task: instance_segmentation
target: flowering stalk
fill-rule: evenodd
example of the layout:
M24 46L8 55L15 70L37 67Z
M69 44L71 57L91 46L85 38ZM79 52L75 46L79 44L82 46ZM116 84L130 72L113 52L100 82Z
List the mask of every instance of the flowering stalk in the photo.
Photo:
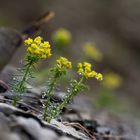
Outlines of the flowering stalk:
M66 70L69 69L73 68L72 67L72 65L70 61L67 61L69 60L63 57L59 57L61 58L57 59L57 65L53 68L50 70L55 74L53 74L54 76L51 81L49 85L49 88L47 92L45 92L44 97L45 98L44 105L44 114L43 116L44 120L48 121L49 123L50 118L51 118L49 110L49 106L51 103L50 98L51 100L52 92L57 82L57 80L61 78L61 76L65 75L66 74Z
M51 102L50 101L52 94L52 92L55 86L57 81L57 77L54 77L50 84L49 83L49 88L47 92L45 94L44 98L46 99L44 103L44 117L43 115L44 120L47 120L48 116L47 118L49 110L49 106Z
M100 81L101 80L103 80L103 78L102 74L96 72L91 70L91 64L86 62L82 63L79 63L78 66L78 73L81 77L82 78L78 81L74 80L72 80L70 84L71 86L71 90L69 94L65 96L65 97L62 103L59 104L55 109L51 111L51 115L49 116L51 116L48 120L49 123L51 120L51 119L56 118L65 106L67 106L67 105L73 98L75 96L80 92L86 88L87 88L87 85L85 84L85 80L89 78L92 78L93 77Z
M26 40L24 42L27 47L27 54L25 58L26 63L23 69L22 68L23 74L23 75L20 81L17 82L19 83L16 83L13 89L14 89L14 91L21 93L25 92L26 86L27 85L25 85L31 72L31 68L33 68L36 63L41 59L45 59L50 57L51 55L51 50L49 42L43 41L45 42L42 42L42 38L40 36L36 37L33 41L33 39L29 38ZM20 99L16 97L15 98L13 101L13 105L16 105L17 101Z
M16 86L16 91L21 93L24 92L25 88L25 84L27 80L29 73L30 73L30 69L31 69L34 62L32 61L30 61L26 66L24 74L21 80L21 82L20 80Z
M76 80L73 80L71 83L72 85L70 93L67 95L65 97L62 103L58 105L55 109L56 110L52 110L51 113L51 115L49 116L51 116L48 121L49 123L54 117L55 119L66 105L67 107L67 105L71 100L72 102L73 97L75 96L85 88L86 88L86 85L83 84L85 80L85 79L84 75L80 80L78 83Z
M26 65L25 72L21 80L22 81L20 81L15 85L14 90L15 91L21 93L23 93L26 87L25 86L26 80L27 82L28 75L30 71L31 66L32 68L33 62L32 61L27 64L29 65ZM14 97L13 102L12 101L13 106L17 106L16 105L19 100L19 97Z

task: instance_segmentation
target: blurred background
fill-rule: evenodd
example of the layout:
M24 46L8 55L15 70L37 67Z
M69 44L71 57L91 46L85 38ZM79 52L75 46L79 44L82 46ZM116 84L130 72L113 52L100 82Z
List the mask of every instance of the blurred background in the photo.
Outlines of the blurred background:
M104 74L104 81L100 84L95 80L90 80L89 82L91 90L84 94L85 98L89 98L94 107L98 109L108 109L113 111L126 112L140 117L139 109L140 103L140 0L70 0L10 0L0 0L0 26L13 28L19 31L23 31L33 21L47 11L55 11L55 18L41 28L41 30L35 35L40 35L51 42L56 56L61 55L65 56L74 61L75 63L84 60L91 62L96 70ZM18 60L23 58L25 51L24 45L20 47L17 51L9 63L17 67L19 64ZM44 62L40 64L41 72L36 73L40 78L38 82L39 84L43 83L43 77L47 77L48 66L51 66L50 62ZM70 73L68 76L69 79L73 73ZM49 60L53 63L54 59ZM61 83L65 83L63 79Z

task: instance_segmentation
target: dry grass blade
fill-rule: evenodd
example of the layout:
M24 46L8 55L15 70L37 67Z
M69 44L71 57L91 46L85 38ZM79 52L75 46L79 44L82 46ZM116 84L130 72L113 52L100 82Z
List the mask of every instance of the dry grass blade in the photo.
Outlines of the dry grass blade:
M62 123L67 126L71 126L79 129L85 133L87 135L93 140L97 140L96 139L93 135L91 135L87 129L80 124L78 123L69 123L65 122L67 123Z

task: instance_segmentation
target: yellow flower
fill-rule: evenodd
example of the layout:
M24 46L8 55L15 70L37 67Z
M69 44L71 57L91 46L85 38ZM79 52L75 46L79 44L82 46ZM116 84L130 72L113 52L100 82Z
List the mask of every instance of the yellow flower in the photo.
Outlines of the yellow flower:
M36 49L34 52L34 54L39 55L40 53L39 49Z
M40 53L44 53L44 49L39 49Z
M86 69L87 67L90 68L91 68L91 64L86 62L84 62L83 65Z
M78 74L81 75L83 74L83 68L79 68L78 70Z
M41 57L42 59L46 59L46 55L42 55Z
M82 68L82 66L83 68L82 63L78 63L77 66L78 68Z
M52 55L50 52L48 55L48 57L49 59Z
M33 43L33 39L29 38L24 41L25 45L29 45Z
M33 51L31 47L28 47L27 50L28 53L32 53L32 51Z
M39 36L37 37L33 40L34 39L28 38L28 39L24 41L26 46L28 47L27 49L28 55L32 56L33 57L44 59L48 58L52 55L51 52L51 47L48 41L45 41L43 42L41 37Z
M97 76L97 72L95 71L91 71L90 73L90 77L96 77Z
M104 80L103 79L103 75L100 73L99 72L96 76L96 79L100 81Z
M42 40L43 39L39 36L35 38L34 41L36 44L40 45Z
M85 67L85 72L91 72L91 67Z
M38 48L38 44L37 46L34 42L33 45L32 43L30 47L34 49L37 49Z
M89 63L85 62L83 63L78 63L77 68L78 66L78 71L76 72L80 75L84 76L86 79L91 78L96 78L98 80L103 80L103 77L101 73L98 73L90 68L92 68L92 65Z
M50 48L50 45L48 41L44 41L44 45L43 43L44 46L42 47L49 48Z
M70 69L72 68L72 64L69 60L68 62L68 59L64 57L60 57L60 58L56 60L59 67L60 66L61 68L65 68Z

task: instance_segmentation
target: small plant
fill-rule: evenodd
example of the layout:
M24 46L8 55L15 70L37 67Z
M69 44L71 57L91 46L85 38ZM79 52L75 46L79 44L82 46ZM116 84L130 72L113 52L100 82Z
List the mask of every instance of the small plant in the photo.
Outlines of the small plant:
M51 119L55 118L60 114L62 110L73 98L75 96L80 92L88 87L87 86L86 83L85 85L86 79L92 78L96 78L98 80L103 80L103 77L101 73L97 73L96 71L91 70L92 65L89 63L85 62L83 63L78 63L77 68L78 66L78 70L77 72L79 76L80 74L80 78L77 82L77 80L71 80L70 83L70 88L68 93L69 94L65 96L63 102L59 104L58 104L49 110L48 111L49 107L48 104L53 104L50 101L50 95L51 97L50 90L48 91L49 95L49 96L45 102L45 108L44 113L45 111L44 118L48 123L49 121L50 123ZM56 77L57 74L59 78L60 78L62 74L66 74L66 73L65 69L68 68L68 69L71 68L71 62L68 62L67 59L62 58L65 60L63 61L61 61L61 58L57 60L58 64L57 65L59 66L57 66L52 69L54 72L54 77ZM53 82L51 82L50 87L51 90L52 88L53 86L54 88L54 84L52 84ZM54 78L53 81L55 79L57 78Z
M36 37L33 41L33 39L29 38L26 40L24 42L27 47L27 55L25 57L24 65L22 69L19 71L23 73L22 74L20 78L21 79L17 81L13 87L13 90L16 92L22 93L25 92L26 88L26 84L28 80L29 77L32 77L31 70L32 72L32 68L34 68L36 63L41 59L45 59L49 58L52 54L51 53L51 48L49 42L45 41L43 42L41 37L40 36ZM16 105L16 104L19 99L16 97L13 102L14 105Z
M56 103L52 101L51 100L52 95L57 83L62 77L66 75L68 70L72 69L72 64L67 58L63 57L59 57L56 61L56 66L55 64L53 68L51 68L51 79L48 84L47 89L48 90L43 93L43 107L42 105L43 111L43 118L48 122L50 122L53 118L57 118L59 114L60 114L62 110L73 98L75 96L80 92L85 89L87 88L86 81L87 79L91 78L95 78L100 81L104 79L101 73L97 73L96 71L92 70L92 66L91 64L86 62L76 64L78 69L77 71L79 78L79 80L72 79L70 82L70 87L68 92L64 99L61 103ZM30 38L29 37L26 41L25 39L25 44L27 47L27 54L25 58L24 66L22 70L22 75L20 80L15 84L13 88L15 92L21 93L25 92L27 88L26 89L26 84L28 80L28 79L31 75L32 68L34 68L36 63L41 59L47 59L52 55L51 52L51 48L49 42L44 41L43 42L41 37L36 37L34 40ZM16 104L19 99L20 98L15 98L13 102L14 106Z
M48 88L47 92L44 92L44 96L43 98L45 99L44 104L44 114L43 116L45 120L50 121L52 116L51 117L52 112L50 112L50 108L51 104L50 100L51 98L52 92L56 85L57 81L58 80L64 75L66 75L66 72L67 70L72 68L72 65L70 61L68 61L68 59L64 57L61 57L55 61L57 61L57 63L51 70L51 71L53 75L53 76L48 86ZM54 110L53 108L52 110Z

